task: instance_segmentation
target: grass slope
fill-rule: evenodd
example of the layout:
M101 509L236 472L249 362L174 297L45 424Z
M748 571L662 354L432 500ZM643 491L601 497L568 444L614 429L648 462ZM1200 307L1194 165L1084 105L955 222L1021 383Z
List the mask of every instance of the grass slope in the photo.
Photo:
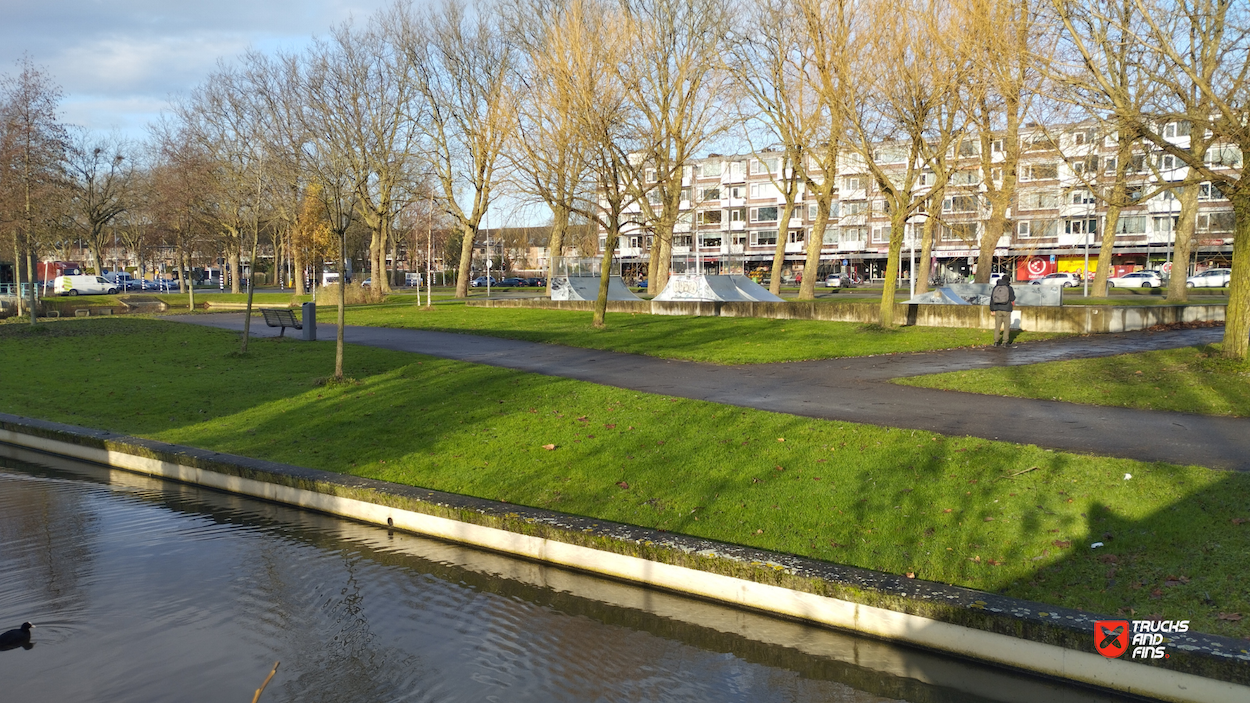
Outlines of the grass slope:
M460 304L435 305L433 310L413 305L360 306L347 311L347 324L459 332L720 364L751 364L923 351L990 344L992 335L990 330L955 328L905 327L889 329L853 323L752 318L693 317L634 314L608 314L608 328L596 331L591 324L592 313L557 310L470 307ZM1021 333L1016 341L1050 338L1057 335ZM332 323L334 311L324 310L318 314L323 321Z
M0 325L0 410L289 463L625 522L965 586L1093 611L1192 619L1196 629L1237 636L1250 635L1236 614L1250 614L1244 579L1250 557L1250 476L1203 469L1080 456L976 439L811 419L621 390L580 382L364 347L348 347L345 364L356 385L326 387L315 382L333 368L333 344L254 339L247 357L238 357L236 334L151 320L99 318L48 323L40 326Z
M1212 345L1099 358L1051 362L1026 366L955 372L899 379L894 382L908 385L1004 396L1057 400L1077 403L1244 417L1250 415L1250 364L1220 358L1218 345Z

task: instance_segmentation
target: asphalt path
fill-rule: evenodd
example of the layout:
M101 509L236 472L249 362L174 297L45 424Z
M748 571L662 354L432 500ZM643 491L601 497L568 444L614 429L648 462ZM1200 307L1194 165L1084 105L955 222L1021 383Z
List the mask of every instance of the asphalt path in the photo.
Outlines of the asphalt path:
M892 378L958 370L1023 365L1063 359L1098 357L1215 342L1222 338L1222 328L1072 337L1001 348L990 347L802 362L725 366L474 335L404 329L349 326L344 330L346 342L495 366L641 391L803 416L979 437L1073 452L1250 471L1250 419L1095 406L908 387L886 382ZM241 331L242 313L172 316L166 319ZM257 336L278 336L257 317L250 328ZM318 324L319 339L333 339L337 329L333 325Z

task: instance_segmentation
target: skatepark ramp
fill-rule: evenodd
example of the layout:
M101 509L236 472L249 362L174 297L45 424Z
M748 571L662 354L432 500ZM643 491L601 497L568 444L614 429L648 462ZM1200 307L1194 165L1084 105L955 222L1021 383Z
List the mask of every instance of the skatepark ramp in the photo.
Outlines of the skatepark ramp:
M653 300L660 301L740 302L784 302L782 298L776 296L744 275L707 275L691 273L671 275L665 289Z
M596 276L556 276L551 279L551 299L565 301L595 301L598 297L600 278ZM607 297L607 301L636 301L641 299L629 290L620 276L610 276Z

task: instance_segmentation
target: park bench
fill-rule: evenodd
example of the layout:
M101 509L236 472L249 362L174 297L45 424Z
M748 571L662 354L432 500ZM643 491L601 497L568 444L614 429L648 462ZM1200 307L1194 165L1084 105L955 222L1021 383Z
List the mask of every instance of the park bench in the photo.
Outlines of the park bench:
M288 327L301 330L303 329L302 323L294 315L292 310L286 309L278 309L262 308L262 312L266 323L268 327L280 327L280 337L284 336L285 330Z

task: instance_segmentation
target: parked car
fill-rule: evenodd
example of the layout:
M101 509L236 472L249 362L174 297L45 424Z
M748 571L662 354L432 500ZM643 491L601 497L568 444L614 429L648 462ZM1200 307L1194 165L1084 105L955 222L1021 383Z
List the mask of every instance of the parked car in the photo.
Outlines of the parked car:
M500 280L496 285L503 287L526 287L527 285L525 279L514 277L508 277Z
M844 274L831 274L826 277L824 284L828 288L846 288L853 287L854 283L848 275Z
M1068 272L1055 272L1047 275L1041 278L1031 281L1031 285L1052 285L1066 287L1074 287L1081 284L1081 280L1079 274Z
M1149 270L1142 270L1129 273L1108 279L1108 284L1112 287L1139 288L1151 288L1162 287L1164 284L1163 276L1157 271Z
M525 279L526 285L530 287L544 287L548 284L545 278L537 277L532 277Z
M488 280L490 286L498 286L498 281L492 277L486 276L482 276L472 280L470 284L471 287L486 287L488 284Z
M118 291L116 285L101 276L85 275L71 275L69 276L59 276L54 279L53 286L55 293L62 295L76 296L82 294L114 294Z
M127 291L132 290L142 290L142 281L133 277L130 273L124 272L110 272L102 275L103 278L119 290Z
M1214 268L1196 274L1186 279L1186 286L1190 288L1201 287L1228 287L1231 275L1231 269L1225 268Z

